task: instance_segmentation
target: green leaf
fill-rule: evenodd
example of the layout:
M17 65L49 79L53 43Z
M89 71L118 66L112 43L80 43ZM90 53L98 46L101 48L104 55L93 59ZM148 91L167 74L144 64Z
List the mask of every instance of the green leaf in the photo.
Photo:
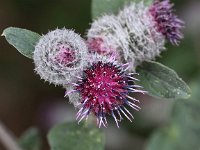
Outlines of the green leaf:
M40 150L41 148L41 139L39 133L39 131L35 128L31 128L27 130L20 138L18 142L19 142L19 144L23 149L24 150Z
M102 132L98 128L89 126L87 127L84 125L83 124L77 125L78 124L74 122L72 123L65 123L57 126L52 129L48 135L48 139L51 149L52 150L96 150L103 150L104 148L104 136Z
M179 129L174 126L170 126L172 127L169 127L157 130L150 138L150 140L148 142L145 150L177 150L177 149L179 145L178 141L179 133Z
M171 68L172 67L177 73L182 75L182 77L189 79L193 79L194 75L198 74L199 68L199 62L198 64L199 59L188 59L191 58L198 58L198 56L196 56L196 49L194 45L195 45L192 37L185 35L185 37L181 43L180 46L174 46L169 43L167 45L167 51L165 51L162 53L162 57L158 57L159 62L163 63ZM180 52L181 50L181 54L180 56Z
M199 91L200 87L200 77L199 79L195 79L195 80L191 82L190 86L192 90L192 96L189 98L193 101L196 101L198 104L200 108L200 99L199 101L200 93Z
M192 130L188 128L183 128L172 122L170 126L162 129L160 129L153 133L148 142L145 150L199 150L200 148L199 141L200 137L199 132L200 130L196 130L196 132L193 128Z
M199 100L200 94L199 90L200 88L200 79L198 79L190 85L192 89L192 95L189 100L186 100L176 101L172 110L172 121L180 125L180 127L184 129L185 130L191 130L190 132L200 133L200 98ZM199 133L199 137L200 139L200 135ZM197 131L199 132L196 132Z
M177 110L172 112L173 114L174 112L173 116L172 123L177 125L176 126L179 128L180 132L180 135L177 140L176 145L179 147L176 149L185 150L199 150L200 148L199 140L200 138L200 123L199 110L200 108L198 104L196 107L194 103L194 105L189 103L190 100L189 99L186 103L186 100L181 100L183 101L177 101L176 106L176 107L173 108ZM185 101L185 105L182 104ZM177 105L178 106L180 106L178 109ZM188 106L185 106L187 105L188 103ZM178 112L179 111L181 112Z
M173 108L172 115L173 113L172 119L175 123L180 125L181 128L183 128L191 130L198 130L200 133L200 102L194 101L190 99L189 100L185 100L177 101L174 106Z
M166 128L157 130L151 137L147 145L147 149L145 150L199 150L200 148L199 140L200 138L200 103L199 97L200 95L199 91L200 87L200 80L198 79L190 85L192 89L192 93L193 93L189 100L181 100L176 101L171 114L172 114L172 118L170 124L170 126Z
M137 71L139 74L138 78L140 79L139 83L138 84L142 85L147 92L148 90L148 94L159 98L172 99L185 99L189 98L191 93L190 89L184 81L180 78L178 76L175 71L159 63L151 61L147 61L149 62L144 62L141 66L137 67Z
M34 32L24 29L12 27L9 27L3 31L2 36L6 36L5 37L9 44L10 44L16 48L20 53L29 58L32 58L33 52L35 48L36 43L39 41L40 37L40 35Z
M132 2L140 2L140 0L92 0L92 18L94 19L104 14L108 14L112 13L117 14L120 9L122 9L125 4ZM152 3L152 0L144 0L145 3L148 4Z

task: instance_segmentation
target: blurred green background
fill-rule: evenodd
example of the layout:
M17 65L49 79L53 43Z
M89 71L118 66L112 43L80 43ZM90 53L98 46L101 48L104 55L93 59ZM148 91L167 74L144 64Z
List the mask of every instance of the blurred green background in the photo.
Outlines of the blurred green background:
M45 135L49 128L59 122L69 121L75 119L75 110L73 106L69 104L67 99L64 96L64 89L50 85L41 80L39 76L34 73L34 65L32 60L26 58L19 54L15 48L10 46L2 36L0 39L0 119L7 127L11 129L16 136L20 136L29 126L37 126L40 130L44 138L45 145L42 149L47 150L49 149L45 139ZM74 30L84 36L92 21L91 16L91 0L0 0L0 33L7 27L14 26L24 28L43 34L58 27L59 28L65 27ZM129 150L143 150L152 132L159 127L167 126L171 120L171 111L175 101L158 100L148 96L142 96L141 101L142 111L135 113L135 121L132 123L125 121L121 124L121 130L117 129L115 125L111 125L106 131L106 150L120 150L124 149ZM173 69L190 85L190 83L200 83L198 79L200 74L200 32L199 28L200 24L200 0L173 0L178 14L186 23L185 34L185 38L179 47L173 47L168 45L168 51L162 53L162 57L157 60ZM4 149L0 143L0 150ZM200 134L200 126L198 131Z

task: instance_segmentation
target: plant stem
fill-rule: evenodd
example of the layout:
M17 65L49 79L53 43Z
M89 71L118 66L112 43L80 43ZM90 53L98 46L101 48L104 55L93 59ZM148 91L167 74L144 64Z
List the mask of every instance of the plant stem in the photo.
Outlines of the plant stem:
M10 131L3 125L1 121L0 122L0 140L1 142L7 150L22 150L18 145L14 137Z

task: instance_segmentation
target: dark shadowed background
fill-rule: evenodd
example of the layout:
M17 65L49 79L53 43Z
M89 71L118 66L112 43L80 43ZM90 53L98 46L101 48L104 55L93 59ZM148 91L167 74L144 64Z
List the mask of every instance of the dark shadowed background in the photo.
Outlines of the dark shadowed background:
M50 85L42 80L33 72L34 66L32 60L24 57L13 47L9 45L3 37L0 37L0 119L18 138L28 127L35 126L39 128L44 138L44 143L46 133L50 127L59 122L75 120L75 110L73 106L69 104L67 99L64 96L64 89ZM25 28L43 34L56 28L65 28L73 29L84 37L87 28L89 28L91 21L90 7L91 3L90 0L0 0L0 33L7 27L11 26ZM170 111L174 101L164 101L157 100L148 96L142 96L141 101L142 111L135 113L135 121L132 123L125 121L121 124L121 130L117 129L115 125L111 125L106 131L106 150L120 150L124 149L129 150L139 150L143 149L148 138L152 130L160 126L167 124L170 117ZM200 24L200 1L176 0L172 0L176 5L177 12L186 23L185 34L185 38L179 47L173 47L169 45L167 52L163 52L162 57L157 60L172 68L188 83L199 76L200 66L200 32L199 28ZM43 149L48 150L48 146L46 143ZM0 142L0 150L4 149Z

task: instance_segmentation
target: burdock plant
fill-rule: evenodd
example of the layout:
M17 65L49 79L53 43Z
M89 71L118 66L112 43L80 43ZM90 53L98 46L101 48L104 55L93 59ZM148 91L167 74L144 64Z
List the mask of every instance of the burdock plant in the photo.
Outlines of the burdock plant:
M121 121L126 118L132 122L134 117L130 108L137 111L141 109L142 105L139 105L140 100L135 98L135 93L148 94L159 98L172 99L188 98L190 94L190 90L183 80L171 69L155 61L156 57L160 56L162 51L166 49L164 44L168 41L178 46L183 36L182 31L184 24L174 13L172 9L173 4L166 0L162 1L156 0L150 4L145 2L124 4L118 12L113 9L113 12L99 16L95 13L93 22L87 31L85 39L70 29L56 29L42 36L29 30L11 27L4 30L3 34L8 42L16 48L21 53L27 57L33 59L35 66L35 72L43 79L54 85L59 85L66 89L65 97L74 105L77 111L76 119L80 122L85 119L88 126L82 124L78 126L74 123L75 128L65 124L57 127L52 130L49 135L49 142L52 147L59 147L58 139L63 137L58 137L57 132L66 128L72 133L75 129L86 136L82 140L90 139L94 144L98 142L90 138L91 133L91 129L95 131L93 137L99 136L101 139L97 146L102 148L103 138L99 130L91 126L93 119L87 119L91 116L95 116L98 127L108 127L107 117L112 116L118 128ZM92 3L95 7L96 0ZM113 0L107 3L114 3ZM93 149L91 145L89 149Z

